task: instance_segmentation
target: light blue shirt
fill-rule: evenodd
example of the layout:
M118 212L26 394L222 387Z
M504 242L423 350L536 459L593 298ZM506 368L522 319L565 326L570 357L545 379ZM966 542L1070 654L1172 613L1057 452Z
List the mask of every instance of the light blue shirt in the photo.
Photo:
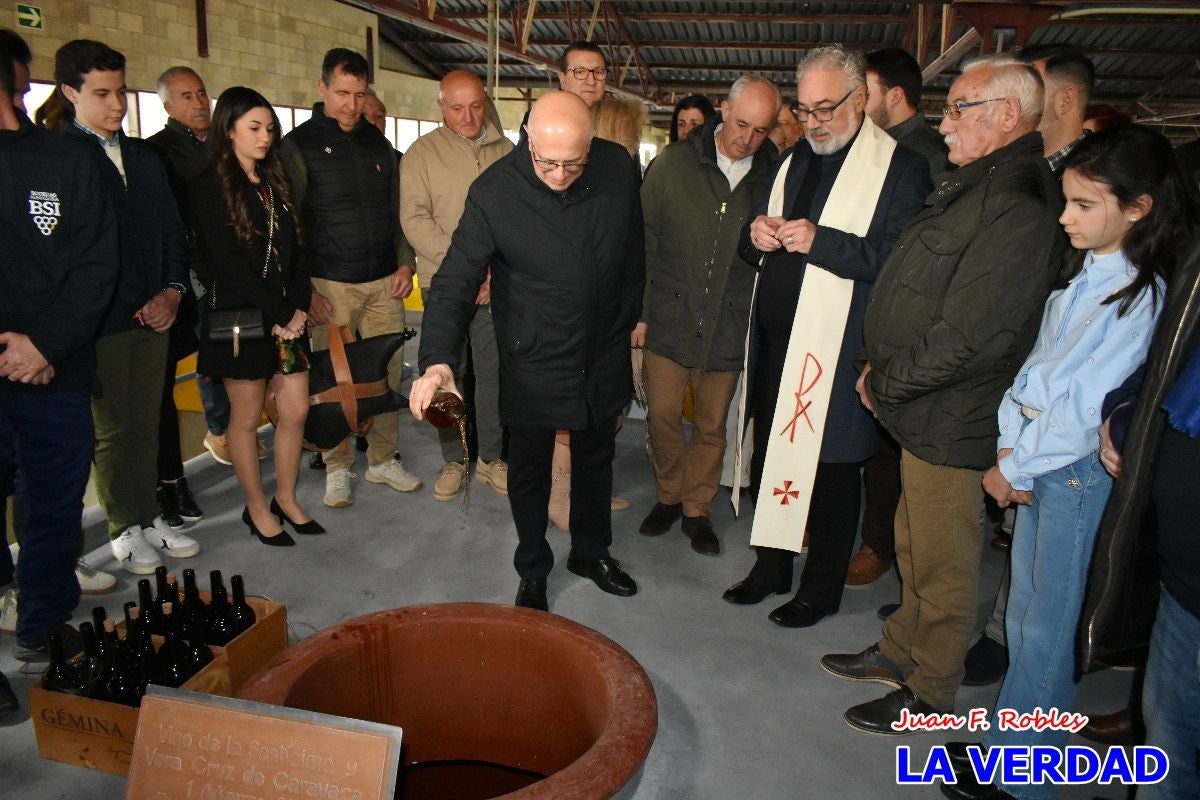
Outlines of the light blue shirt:
M1082 269L1065 288L1050 293L1035 346L1004 397L998 412L999 430L998 450L1013 448L1013 452L998 461L1000 471L1016 490L1032 490L1032 479L1076 462L1099 447L1100 410L1104 397L1144 361L1163 302L1165 284L1158 280L1158 302L1152 302L1151 293L1143 290L1124 316L1118 317L1119 301L1104 304L1105 300L1128 285L1138 272L1121 250L1097 258L1089 250ZM1029 419L1023 408L1036 413L1036 418Z

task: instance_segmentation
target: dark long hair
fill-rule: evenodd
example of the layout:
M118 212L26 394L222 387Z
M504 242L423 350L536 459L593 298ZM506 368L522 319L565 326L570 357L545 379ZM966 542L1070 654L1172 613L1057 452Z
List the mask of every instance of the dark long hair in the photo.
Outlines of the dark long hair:
M692 109L699 109L703 115L706 122L715 112L715 108L708 98L701 95L690 95L678 101L672 113L669 131L669 142L674 142L678 140L677 127L678 118L681 111Z
M290 182L277 150L281 139L279 121L269 101L255 90L239 85L226 90L220 95L213 114L209 139L214 161L230 211L232 224L240 242L248 246L256 235L266 235L265 231L256 231L249 218L244 189L245 173L234 150L231 135L238 120L252 109L264 108L270 111L274 127L271 146L266 155L256 166L257 175L272 187L299 230L298 210L292 200Z
M1119 314L1124 315L1143 291L1149 289L1154 303L1159 299L1155 277L1170 280L1182 251L1191 240L1197 225L1197 208L1174 151L1166 138L1148 127L1130 124L1110 127L1085 138L1071 151L1064 164L1065 168L1108 187L1122 210L1128 209L1144 194L1153 200L1152 208L1128 229L1120 247L1138 274L1126 287L1104 302L1120 301ZM1070 259L1066 276L1074 276L1082 266L1084 252L1076 251Z

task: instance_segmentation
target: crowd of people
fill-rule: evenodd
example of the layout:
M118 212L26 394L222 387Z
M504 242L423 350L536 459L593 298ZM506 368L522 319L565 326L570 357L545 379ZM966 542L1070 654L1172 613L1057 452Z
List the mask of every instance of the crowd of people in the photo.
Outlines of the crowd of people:
M694 95L676 104L667 146L642 175L637 163L643 106L607 96L604 51L585 41L568 46L559 63L560 87L535 101L514 146L476 74L454 70L438 86L442 125L398 154L383 134L386 112L362 55L339 47L324 55L312 117L284 136L269 99L247 86L225 88L213 108L200 74L170 66L157 84L169 122L146 141L125 135L125 56L99 41L72 40L55 54L55 92L30 120L24 105L32 53L18 35L0 30L0 249L0 490L16 498L20 560L0 549L0 587L18 583L17 658L43 662L52 630L74 652L79 637L67 626L82 593L109 591L117 580L80 559L82 499L91 467L117 565L136 576L201 550L183 528L203 516L183 474L173 387L178 361L195 351L210 454L233 468L245 498L242 523L265 546L295 546L293 536L326 533L296 496L312 357L345 328L363 339L405 330L404 302L420 276L426 299L410 412L421 419L437 394L474 382L475 478L509 500L516 531L517 606L548 611L549 523L570 532L568 570L621 597L639 589L612 554L614 441L635 390L644 400L657 499L638 527L648 537L680 527L694 552L715 557L724 550L711 510L723 483L737 508L752 503L753 564L723 599L744 606L791 593L768 617L785 628L808 628L839 612L844 586L870 583L895 568L902 588L875 644L820 659L825 672L892 689L845 711L845 722L864 732L892 735L905 715L951 712L959 685L1003 680L995 708L1073 710L1079 675L1149 643L1143 703L1148 741L1167 750L1172 772L1138 797L1195 797L1200 746L1200 583L1193 484L1200 456L1200 356L1197 352L1197 182L1161 134L1087 105L1095 73L1084 55L1060 44L972 60L952 82L937 132L921 115L921 67L902 49L860 53L835 44L810 51L798 66L794 100L757 75L739 78L718 105ZM1015 511L1009 566L984 636L973 645L985 499ZM952 745L958 781L941 788L951 798L1054 797L1054 785L978 785L969 771L971 747L1065 743L1066 732L992 729L980 745ZM365 439L366 481L404 493L424 485L402 462L397 411L378 415ZM327 509L354 503L354 437L322 454ZM446 433L434 499L454 499L471 477L457 440ZM274 402L274 497L263 488L258 425L269 398ZM1157 624L1132 619L1130 595L1159 585ZM1156 541L1162 574L1137 572L1133 553ZM397 350L386 379L398 389L404 360ZM1155 538L1140 534L1148 507L1157 509Z

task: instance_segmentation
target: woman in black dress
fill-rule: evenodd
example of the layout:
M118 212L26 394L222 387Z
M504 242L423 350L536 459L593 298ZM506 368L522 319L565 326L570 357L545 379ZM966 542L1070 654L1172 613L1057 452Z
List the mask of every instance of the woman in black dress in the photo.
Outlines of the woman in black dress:
M306 325L311 289L300 252L297 208L293 204L286 174L278 155L279 123L269 102L252 88L232 87L223 93L216 104L210 134L214 165L189 183L189 214L191 226L208 279L209 291L202 304L204 325L199 351L198 372L223 380L232 406L227 438L233 466L247 502L242 518L256 537L266 545L294 545L281 525L286 518L298 533L324 533L299 504L295 493L304 425L309 405ZM278 408L274 448L277 488L276 498L268 505L261 482L256 435L269 384ZM261 336L243 330L234 341L212 336L225 311L237 309L243 326L256 309L261 312Z

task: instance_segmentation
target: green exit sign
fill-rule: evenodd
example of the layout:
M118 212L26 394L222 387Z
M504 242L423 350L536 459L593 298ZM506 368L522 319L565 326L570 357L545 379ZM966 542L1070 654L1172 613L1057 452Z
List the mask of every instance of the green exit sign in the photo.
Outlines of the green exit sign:
M18 27L22 28L38 30L43 30L44 26L41 8L36 6L24 4L16 4L16 11Z

